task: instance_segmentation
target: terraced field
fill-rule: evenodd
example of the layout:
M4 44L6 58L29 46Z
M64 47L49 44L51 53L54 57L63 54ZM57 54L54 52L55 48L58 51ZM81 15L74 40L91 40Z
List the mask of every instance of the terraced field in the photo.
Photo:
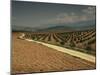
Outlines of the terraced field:
M33 42L29 42L25 40L21 39L19 39L19 37L21 33L22 32L13 32L12 50L12 74L27 73L45 72L56 71L61 71L78 70L95 69L96 67L95 63L90 62L76 57L70 55L56 50L45 46L38 43ZM24 38L28 38L41 41L50 43L51 44L60 44L59 41L62 42L63 39L64 41L64 38L61 39L60 37L62 37L64 34L62 33L58 34L60 33L44 33L46 34L38 33L33 33L25 32L25 34L26 34ZM70 42L70 41L71 39L70 37L68 41L66 42ZM72 35L68 33L71 37ZM63 35L61 36L59 35Z

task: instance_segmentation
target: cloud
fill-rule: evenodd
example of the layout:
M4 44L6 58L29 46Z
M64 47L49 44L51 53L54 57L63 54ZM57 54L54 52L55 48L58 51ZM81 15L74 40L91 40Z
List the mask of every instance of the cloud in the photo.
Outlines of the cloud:
M61 13L57 15L56 16L54 19L46 21L49 23L55 23L53 24L58 23L63 23L67 24L70 23L74 23L78 22L91 20L95 20L95 7L88 7L85 9L83 9L78 12L81 12L81 14L75 13L74 11L69 13Z
M86 9L81 10L85 13L90 14L95 14L95 7L89 7Z
M57 19L56 17L57 21L58 21L62 23L73 23L77 21L79 17L78 15L77 15L73 12L69 13L64 13L57 15Z
M95 16L96 12L96 8L94 7L88 7L87 9L83 9L82 12L86 15L83 15L87 17L87 20L92 20L96 18L96 14Z

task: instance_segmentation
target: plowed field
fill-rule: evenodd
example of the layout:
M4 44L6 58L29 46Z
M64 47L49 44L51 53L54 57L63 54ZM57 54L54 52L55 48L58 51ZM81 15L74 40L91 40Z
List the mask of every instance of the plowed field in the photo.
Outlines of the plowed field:
M20 33L21 32L13 32L12 35L12 65L11 63L12 67L12 73L16 74L17 73L27 73L42 72L58 71L62 71L77 70L82 70L91 69L95 69L95 64L85 60L75 57L65 53L61 52L45 46L38 43L33 42L29 42L25 40L19 39L18 38L18 37Z

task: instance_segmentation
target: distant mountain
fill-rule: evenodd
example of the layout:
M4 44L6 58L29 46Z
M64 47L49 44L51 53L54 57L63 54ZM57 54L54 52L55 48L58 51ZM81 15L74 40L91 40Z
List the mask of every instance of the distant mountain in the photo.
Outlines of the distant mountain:
M85 21L76 23L64 24L55 24L43 25L45 26L41 25L44 27L29 27L19 26L13 25L12 28L13 31L23 31L36 32L47 32L45 31L50 32L55 32L68 31L78 31L76 30L80 31L83 30L94 29L96 27L95 23L96 25L95 21L91 21L93 20L89 21Z
M91 21L84 21L72 24L70 24L70 27L77 29L86 29L91 28L95 28L96 24L94 20L89 20Z
M12 31L26 31L33 32L37 30L39 29L35 27L28 27L20 26L12 25Z
M46 32L44 31L53 32L58 32L65 31L69 31L73 30L69 27L65 26L54 26L46 28L38 30L37 31L41 32L39 31Z
M79 31L83 30L94 29L95 27L96 26L94 21L85 21L76 23L64 24L53 24L49 25L49 27L38 30L39 31L43 31L43 32L47 31L51 31L49 32L54 31L52 32L57 31Z

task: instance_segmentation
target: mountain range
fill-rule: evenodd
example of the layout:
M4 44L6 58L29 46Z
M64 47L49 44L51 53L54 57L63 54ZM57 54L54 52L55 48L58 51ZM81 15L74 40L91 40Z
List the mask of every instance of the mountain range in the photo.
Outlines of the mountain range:
M46 31L50 32L63 31L73 31L80 30L78 31L83 30L84 30L96 28L96 23L93 21L84 21L86 22L82 21L84 22L73 23L69 24L52 24L44 25L44 27L29 27L21 26L13 25L12 27L12 31L23 31L36 32L46 32Z

